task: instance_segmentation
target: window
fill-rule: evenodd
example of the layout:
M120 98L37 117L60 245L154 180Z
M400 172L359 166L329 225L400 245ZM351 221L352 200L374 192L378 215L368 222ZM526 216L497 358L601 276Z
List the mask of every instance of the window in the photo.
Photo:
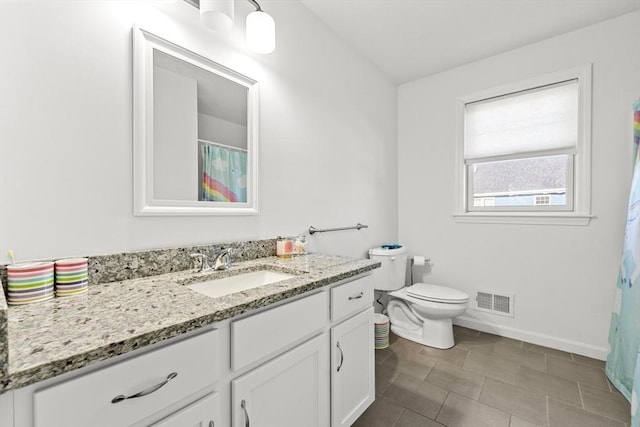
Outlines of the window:
M494 89L458 100L457 118L459 128L457 153L457 199L456 220L468 222L568 223L587 225L590 215L590 66L557 73L532 80Z

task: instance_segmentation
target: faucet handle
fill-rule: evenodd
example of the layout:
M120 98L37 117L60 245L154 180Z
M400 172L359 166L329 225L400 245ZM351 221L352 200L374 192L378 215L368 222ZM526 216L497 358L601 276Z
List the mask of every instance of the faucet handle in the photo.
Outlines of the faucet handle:
M191 258L200 260L200 272L205 272L210 270L211 268L208 263L208 258L205 254L199 253L193 253L189 255Z

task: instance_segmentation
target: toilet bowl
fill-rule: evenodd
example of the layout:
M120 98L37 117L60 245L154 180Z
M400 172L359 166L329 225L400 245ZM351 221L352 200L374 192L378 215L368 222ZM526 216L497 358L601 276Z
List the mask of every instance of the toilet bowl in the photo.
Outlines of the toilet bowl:
M421 344L436 348L445 349L453 347L454 343L452 324L452 319L464 313L467 307L469 296L464 292L444 286L421 283L417 283L411 286L404 287L407 257L407 248L402 246L391 249L374 248L369 251L370 258L381 262L381 267L374 272L374 288L379 291L388 292L389 301L387 307L387 314L390 320L390 329L397 335Z
M418 283L389 293L390 298L387 309L391 325L391 331L402 337L424 345L441 349L446 349L454 346L452 323L453 318L462 314L466 311L468 300L468 294L455 289L431 284Z

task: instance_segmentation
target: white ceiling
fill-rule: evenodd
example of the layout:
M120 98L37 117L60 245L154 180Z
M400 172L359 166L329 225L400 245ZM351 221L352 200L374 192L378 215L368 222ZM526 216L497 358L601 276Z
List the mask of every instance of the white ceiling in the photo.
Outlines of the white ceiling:
M299 0L330 27L340 37L373 63L396 83L403 83L564 33L640 9L640 0Z

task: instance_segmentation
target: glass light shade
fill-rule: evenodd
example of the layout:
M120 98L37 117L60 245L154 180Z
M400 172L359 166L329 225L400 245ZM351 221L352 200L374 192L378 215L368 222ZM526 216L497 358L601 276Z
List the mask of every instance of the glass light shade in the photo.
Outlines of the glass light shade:
M218 31L228 31L233 27L234 15L234 0L200 0L200 19L206 26Z
M275 21L270 15L262 11L254 11L249 14L246 19L246 41L248 48L257 53L266 54L273 52L275 49Z

